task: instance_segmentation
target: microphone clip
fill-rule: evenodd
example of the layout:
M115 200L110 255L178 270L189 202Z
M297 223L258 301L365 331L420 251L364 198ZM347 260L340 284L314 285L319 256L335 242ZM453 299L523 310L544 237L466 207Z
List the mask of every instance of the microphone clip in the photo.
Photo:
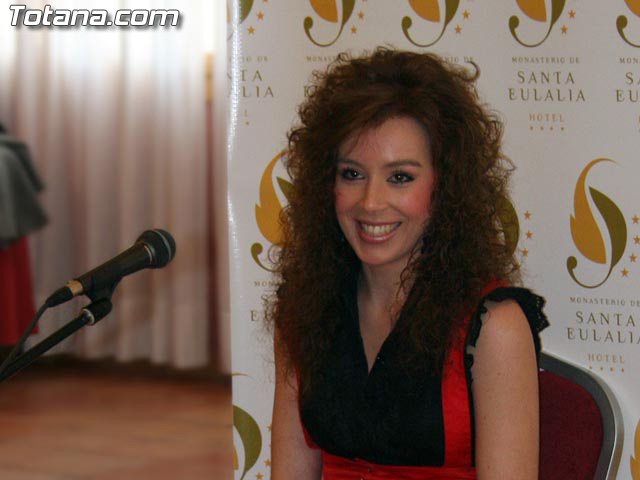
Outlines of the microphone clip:
M92 302L98 302L104 300L111 301L112 296L115 289L121 279L116 280L116 281L109 285L97 290L90 290L84 293Z

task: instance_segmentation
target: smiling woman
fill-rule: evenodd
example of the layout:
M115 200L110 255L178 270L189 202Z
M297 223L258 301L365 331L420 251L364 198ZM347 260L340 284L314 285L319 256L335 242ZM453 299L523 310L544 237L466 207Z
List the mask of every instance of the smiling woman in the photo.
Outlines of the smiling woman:
M358 59L342 53L326 72L317 72L311 94L299 109L300 123L289 133L288 169L293 185L283 217L283 245L276 269L279 285L266 313L275 334L276 383L272 438L272 479L339 479L368 478L537 479L538 423L537 370L538 332L546 325L541 298L525 289L506 286L518 280L518 270L499 218L499 207L506 197L509 164L500 152L502 124L480 104L473 83L478 74L446 63L435 55L381 49Z

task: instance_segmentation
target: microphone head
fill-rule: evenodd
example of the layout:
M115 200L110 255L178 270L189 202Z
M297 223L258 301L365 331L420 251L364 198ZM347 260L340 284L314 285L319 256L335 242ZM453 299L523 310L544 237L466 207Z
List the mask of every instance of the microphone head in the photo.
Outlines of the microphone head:
M152 263L148 268L160 268L166 266L174 257L176 250L176 244L171 234L163 229L145 230L137 239L136 243L142 242L150 249L153 258Z

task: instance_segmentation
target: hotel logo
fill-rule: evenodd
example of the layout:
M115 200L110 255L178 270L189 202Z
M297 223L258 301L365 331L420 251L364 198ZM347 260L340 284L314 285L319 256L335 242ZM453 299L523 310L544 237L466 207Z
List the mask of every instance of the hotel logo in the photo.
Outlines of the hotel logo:
M591 169L597 164L616 163L612 160L607 158L599 158L590 162L582 171L577 181L574 193L574 213L570 217L570 229L573 243L587 263L593 266L603 265L604 269L587 268L589 271L588 278L579 279L576 270L579 262L576 256L568 256L566 263L568 273L577 284L585 288L597 288L607 281L615 267L623 257L627 244L627 225L623 214L615 202L602 192L593 187L588 185L587 177ZM607 230L603 232L594 216L593 205L602 219L601 225ZM628 277L629 271L625 268L620 272L623 277ZM633 253L629 259L634 263L637 257ZM634 223L638 219L634 216Z
M252 467L256 464L262 449L262 437L258 423L255 420L246 410L234 405L233 408L233 425L239 436L244 457L240 478L242 480ZM237 449L234 445L234 470L238 471L241 467L239 464Z
M256 464L262 451L263 443L263 436L258 423L252 415L244 409L234 404L233 406L233 425L236 435L234 433L233 463L233 467L236 472L241 470L239 479L243 480L247 474ZM238 380L234 380L234 389L235 391L236 382L243 377L251 379L252 377L244 373L235 372L230 375ZM240 462L238 452L240 452L242 457L242 462ZM258 478L262 478L262 474L258 472Z
M625 30L628 24L628 19L626 15L621 15L617 17L616 23L616 27L618 32L620 36L627 44L631 46L640 48L640 43L636 43L632 42L626 35ZM640 17L640 0L625 0L625 2L630 11L634 14L637 21L637 17ZM640 39L636 41L640 42Z
M283 206L281 203L273 181L274 169L278 161L285 155L285 151L281 151L268 164L262 175L259 188L259 199L260 203L255 205L255 217L258 228L265 239L273 245L278 246L282 245L282 233L279 220ZM255 242L251 247L251 255L256 264L265 270L272 271L259 257L262 253L264 249L263 245L259 242ZM280 177L276 177L277 184L283 196L287 199L292 186L290 182Z
M227 39L230 40L243 23L250 17L250 19L245 26L243 30L246 34L251 35L255 34L259 24L262 23L265 18L265 13L261 10L255 12L255 15L250 15L254 6L254 0L227 0L227 21L228 35Z
M542 44L549 36L554 26L557 22L562 14L565 4L565 0L551 0L551 13L547 12L546 0L515 0L522 13L530 20L539 24L546 24L546 33L541 37L524 40L517 30L520 26L520 17L516 15L511 16L508 23L510 32L515 40L521 45L527 47L536 47ZM561 32L566 33L567 29L564 25ZM573 19L574 12L572 11L570 15Z
M355 4L355 0L308 0L315 13L322 21L336 25L333 35L326 39L316 38L312 30L314 27L314 19L310 16L305 17L303 25L305 33L311 42L317 46L322 47L327 47L333 45L341 35L354 10ZM357 28L353 26L351 31L356 34Z
M409 0L409 4L414 12L423 20L439 26L438 30L432 38L418 39L410 31L413 25L413 20L409 15L402 18L402 30L406 38L414 45L420 47L430 47L436 44L443 36L447 28L454 18L458 9L460 0L445 0L445 4L444 15L441 11L438 0ZM461 33L462 27L456 24L455 31L457 34ZM464 19L469 19L469 12L465 10L464 15Z

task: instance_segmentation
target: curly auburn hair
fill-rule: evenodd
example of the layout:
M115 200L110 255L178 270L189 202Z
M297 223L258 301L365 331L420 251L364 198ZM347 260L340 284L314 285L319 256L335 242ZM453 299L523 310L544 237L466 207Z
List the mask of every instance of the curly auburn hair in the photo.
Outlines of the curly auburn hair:
M275 295L267 305L266 318L268 327L275 327L280 351L285 351L289 366L299 369L303 394L311 388L310 380L318 371L337 329L340 316L335 314L339 293L359 271L360 262L344 238L336 217L333 194L339 146L352 135L380 125L390 117L407 116L417 120L427 131L436 179L431 201L431 216L423 234L423 247L410 261L402 275L402 282L410 278L413 288L404 308L410 303L411 321L396 325L403 341L403 363L418 370L424 367L433 373L439 372L453 332L460 326L465 312L478 303L481 288L491 279L512 282L518 280L517 265L507 246L499 209L508 196L506 188L511 164L501 153L502 123L480 104L474 83L479 73L449 64L434 54L400 51L380 47L371 54L357 59L344 52L323 72L313 72L314 83L309 96L299 108L300 123L288 133L289 146L286 166L293 184L289 205L283 211L281 218L284 240L275 268L279 283Z

